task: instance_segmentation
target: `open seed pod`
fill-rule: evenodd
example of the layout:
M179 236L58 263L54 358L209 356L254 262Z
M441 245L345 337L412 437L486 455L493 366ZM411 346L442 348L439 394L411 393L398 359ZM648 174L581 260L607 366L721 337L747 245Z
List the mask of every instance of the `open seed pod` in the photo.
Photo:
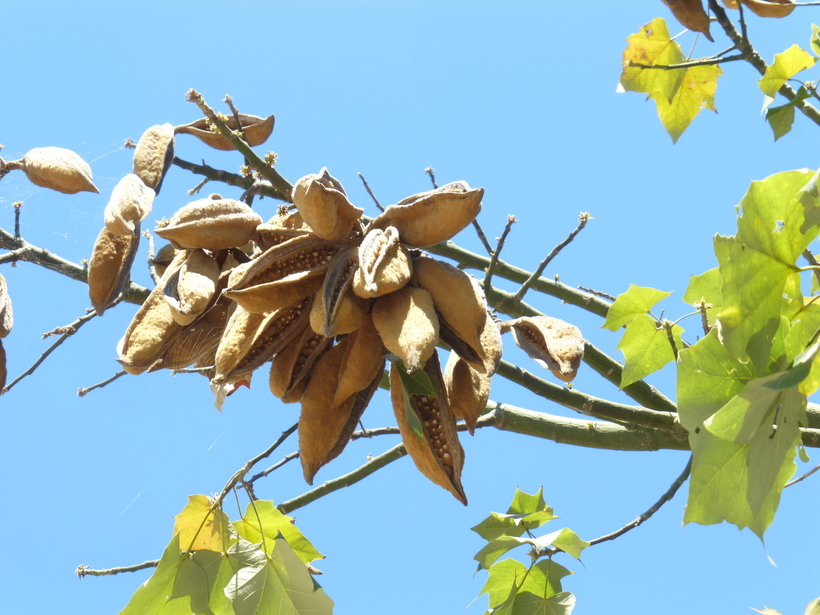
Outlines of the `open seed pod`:
M262 251L265 251L273 246L281 244L290 239L312 233L312 229L305 223L298 211L285 211L281 210L267 222L257 226L253 239Z
M99 189L94 185L90 166L77 154L71 150L55 147L32 148L20 161L8 161L4 164L8 170L15 169L22 169L29 180L35 185L47 188L66 194L73 194L83 191L99 193Z
M143 181L135 174L126 174L114 188L109 201L104 211L104 219L106 227L113 235L129 235L134 233L135 227L150 213L155 194L153 190L145 185Z
M381 297L375 300L372 311L373 321L386 348L401 359L408 370L421 369L434 353L439 339L439 325L431 295L424 289L406 286L400 290Z
M409 392L405 394L397 366L392 362L390 369L390 391L392 404L405 447L417 467L428 479L452 493L460 501L466 505L467 499L461 484L461 476L464 460L464 453L457 436L455 419L450 410L447 400L437 354L433 353L424 368L431 381L436 397ZM414 413L420 423L423 437L420 439L412 429L408 421L408 413ZM410 408L406 407L409 400Z
M389 225L385 230L379 229L372 229L365 236L358 248L359 256L358 260L359 266L355 272L353 280L353 291L361 298L372 298L390 293L405 286L412 276L413 270L408 249L400 242L398 230Z
M235 149L228 139L217 132L209 128L209 121L206 117L193 122L173 128L176 134L191 134L212 148L223 151L229 151ZM266 118L243 114L238 114L246 143L252 147L260 145L268 139L273 131L275 120L274 115L270 115ZM225 122L231 130L236 130L237 126L233 116L229 116Z
M5 338L11 331L14 323L12 305L10 297L8 293L7 283L5 277L0 274L0 338Z
M112 233L107 226L102 229L97 238L94 245L88 268L88 286L90 301L99 317L103 315L108 305L118 297L130 279L130 270L139 245L140 233L140 225L137 221L133 232L121 235Z
M435 190L410 196L389 207L371 222L370 229L393 226L398 229L402 242L412 247L423 247L433 245L451 238L474 220L480 211L484 188L471 189L466 182L453 182Z
M171 308L175 320L183 325L189 325L208 307L214 294L220 273L220 268L217 262L211 255L200 249L187 250L187 255L175 270L168 272L163 288L163 293Z
M157 251L156 255L149 261L157 276L162 277L167 268L173 260L178 250L169 243L165 245Z
M339 244L320 239L311 234L289 240L271 248L252 261L236 267L231 274L228 288L225 292L228 297L250 311L257 312L268 312L293 303L318 291L321 287L329 264L340 248Z
M491 376L474 369L455 352L451 352L445 368L444 379L447 396L453 414L456 418L464 420L471 435L474 434L476 423L485 408L489 398Z
M311 484L316 473L320 468L342 452L347 443L378 384L380 377L372 380L364 390L351 395L337 405L331 405L336 392L339 373L348 343L346 338L323 354L314 367L315 374L308 384L301 403L301 412L299 422L299 435L300 457L306 481Z
M167 226L154 230L156 234L169 241L177 248L219 250L243 246L251 239L257 226L262 222L262 218L246 204L236 200L223 198L217 194L213 194L208 198L195 201L180 208L172 217Z
M327 168L323 168L319 174L314 174L303 177L296 182L293 191L293 201L303 219L319 237L334 241L342 241L350 235L355 223L361 216L364 210L353 205L349 201L340 183L328 173Z
M172 163L174 156L174 129L171 124L167 123L162 125L156 125L147 129L140 138L134 151L133 164L133 173L140 177L144 183L158 195L164 178Z
M539 364L548 369L559 379L568 382L573 380L577 373L584 353L584 342L582 334L578 328L562 320L545 316L519 318L504 324L505 328L511 328L517 345Z
M272 393L285 403L292 403L300 401L310 380L313 373L313 366L322 355L332 342L331 338L316 333L309 327L305 327L301 333L289 342L274 356L269 377L269 386Z
M358 251L354 246L339 251L330 263L321 289L316 295L310 318L312 330L328 337L346 334L356 330L361 324L369 308L369 302L354 294L351 288L354 273L358 268Z

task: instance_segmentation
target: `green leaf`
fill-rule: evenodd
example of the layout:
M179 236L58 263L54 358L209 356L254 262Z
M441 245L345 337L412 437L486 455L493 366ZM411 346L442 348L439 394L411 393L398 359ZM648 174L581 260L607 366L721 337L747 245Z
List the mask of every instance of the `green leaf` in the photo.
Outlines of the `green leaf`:
M781 613L780 612L770 608L771 607L765 607L762 610L753 608L751 609L757 612L761 613L764 615L781 615Z
M820 28L816 24L812 24L812 34L810 40L810 45L815 54L816 55L820 56Z
M820 615L820 598L814 600L808 604L804 615Z
M524 544L533 544L532 540L505 535L488 542L473 558L479 563L477 570L488 569L496 560L509 551Z
M191 556L187 556L183 562L175 578L170 600L179 599L188 599L190 610L198 615L215 615L209 606L210 600L210 588L207 575L198 562L194 562Z
M561 579L573 573L551 559L544 559L534 564L529 570L519 561L509 558L493 564L488 571L488 578L479 596L487 592L489 600L489 607L494 609L509 601L511 608L517 601L516 592L526 592L540 596L545 599L562 592Z
M172 539L164 551L161 559L156 569L150 578L138 588L125 608L118 615L190 615L191 610L184 604L184 600L176 600L170 603L168 599L172 593L176 576L188 556L181 554L179 536L177 533Z
M270 557L262 554L261 559L254 557L255 564L240 568L226 590L226 594L232 601L236 615L259 615L263 614L292 615L317 615L332 614L333 602L314 581L303 562L294 552L282 537L277 537Z
M805 463L809 463L810 462L810 458L806 451L804 446L802 444L797 447L798 449L798 454L801 461L801 462Z
M648 313L656 303L669 296L672 292L665 292L652 288L636 286L631 284L629 289L617 297L615 302L609 308L606 319L602 327L612 331L616 331L637 317Z
M536 549L541 550L551 546L558 548L568 553L576 559L580 559L580 553L591 544L579 538L576 533L568 528L564 528L559 530L532 540L531 543Z
M695 305L703 301L712 306L706 308L707 322L710 326L716 324L716 317L722 307L723 301L722 288L723 282L721 277L719 268L713 268L700 275L696 275L691 276L689 285L683 297L683 301L691 305Z
M515 599L512 615L569 615L572 611L575 605L575 596L569 592L563 592L553 595L546 599L540 595L524 591L526 592L519 592Z
M540 512L548 508L543 497L543 486L534 494L528 494L517 488L512 501L507 512L509 514L526 514ZM549 508L550 513L553 510Z
M231 579L239 569L239 562L226 554L203 550L192 554L191 562L203 570L206 580L209 593L208 605L215 615L235 615L231 601L225 595L224 591Z
M795 105L811 96L805 87L801 86L793 99L783 105L767 108L765 119L770 125L773 131L775 141L789 132L793 124L795 115Z
M283 514L275 507L273 501L256 501L248 503L243 520L233 522L233 525L240 537L252 543L257 543L264 542L267 548L267 553L271 553L274 547L276 537L280 534L305 564L324 557L300 531L293 523L294 518Z
M542 511L526 514L502 514L493 512L479 524L471 528L483 538L489 541L504 535L515 536L521 536L525 531L534 529L557 517L549 506Z
M225 551L235 538L231 533L228 516L219 508L212 510L212 500L204 495L190 495L186 506L175 518L174 533L180 534L180 543L185 550L197 551L204 549L218 552Z
M623 54L623 67L619 85L624 90L652 94L656 92L661 93L668 101L674 97L683 79L684 69L665 70L630 67L630 62L645 65L665 65L676 64L684 61L685 57L679 45L671 39L665 21L661 18L657 18L641 28L639 32L627 37L628 45Z
M773 97L787 80L799 72L814 65L817 59L795 44L782 53L775 55L775 61L767 67L763 77L759 81L760 88L765 95Z
M718 65L693 66L685 70L679 86L674 96L671 100L659 92L650 93L650 97L655 100L659 117L663 125L675 143L699 112L705 108L716 112L714 101L718 78L722 75L722 71Z
M424 442L424 432L421 420L414 408L414 404L411 401L411 395L424 395L435 398L437 397L431 381L427 373L422 369L416 369L409 373L400 359L391 359L396 366L396 370L401 381L404 396L406 417L408 425L419 441Z
M624 354L625 362L620 385L621 389L659 370L668 363L675 360L675 355L670 342L667 331L664 327L658 328L656 322L651 316L641 315L628 323L624 334L617 347ZM672 333L676 346L679 351L683 349L681 335L684 330L675 324L672 328Z
M523 563L511 558L508 558L492 565L488 570L488 577L479 595L488 594L489 608L495 608L506 602L511 595L511 591L519 586L527 575L527 570Z

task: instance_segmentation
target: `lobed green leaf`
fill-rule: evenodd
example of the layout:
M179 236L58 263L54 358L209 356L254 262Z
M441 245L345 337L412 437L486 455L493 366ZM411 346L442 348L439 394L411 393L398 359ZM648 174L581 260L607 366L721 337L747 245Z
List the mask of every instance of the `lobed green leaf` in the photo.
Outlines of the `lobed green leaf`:
M790 48L782 53L775 55L775 61L768 66L763 76L759 81L759 87L765 95L773 97L784 84L788 80L799 72L814 65L818 58L812 56L794 43Z
M252 543L263 543L268 554L272 553L277 536L281 535L304 563L308 563L324 557L301 532L293 523L293 518L282 513L275 507L272 501L258 501L248 503L243 519L232 523L240 537Z
M647 287L642 287L631 284L627 291L616 297L616 301L609 308L606 319L602 327L612 331L616 331L637 317L648 313L656 303L669 296L671 293Z
M647 315L642 315L629 322L626 326L626 330L617 347L624 354L625 362L620 385L621 389L659 370L668 363L675 360L675 355L667 331L663 326L659 327L655 319ZM675 324L672 328L672 333L676 346L679 351L684 348L681 336L684 330Z

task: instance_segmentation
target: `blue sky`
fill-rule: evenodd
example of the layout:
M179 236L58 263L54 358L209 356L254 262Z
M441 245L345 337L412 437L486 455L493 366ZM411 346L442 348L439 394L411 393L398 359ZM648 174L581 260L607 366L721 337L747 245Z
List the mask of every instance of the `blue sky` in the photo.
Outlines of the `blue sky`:
M3 6L0 30L4 56L0 125L3 158L18 159L30 148L52 145L73 149L91 164L100 194L66 196L30 185L18 171L0 182L0 227L13 228L12 202L24 200L21 229L24 238L77 263L90 255L110 191L131 167L131 153L120 146L155 123L187 124L200 114L183 96L193 86L214 106L229 92L242 112L277 116L275 135L261 148L278 152L280 172L293 181L324 166L343 182L353 202L374 211L356 173L361 171L384 204L430 188L423 169L433 165L440 183L461 179L486 189L481 224L490 238L499 235L509 214L519 219L504 249L504 260L530 269L576 225L579 212L588 210L595 218L544 274L618 295L632 283L676 292L665 304L670 318L690 311L680 300L690 277L715 266L712 237L735 232L735 208L751 180L794 168L817 167L817 127L798 116L793 132L776 143L761 116L762 98L754 70L746 64L728 65L717 89L717 113L703 112L675 146L661 127L652 102L615 91L626 37L656 16L671 17L658 0L574 3L404 2L62 3L34 1ZM124 378L81 399L75 392L117 372L115 345L137 308L125 304L92 321L1 400L0 460L8 496L2 509L7 555L0 564L8 612L117 613L148 574L138 573L77 581L72 572L81 563L97 569L159 558L188 494L219 492L229 476L298 419L298 408L276 402L262 381L230 398L219 414L203 377L157 373ZM483 543L469 529L493 510L504 511L517 487L532 493L540 487L562 523L588 539L613 531L651 506L687 463L683 452L620 453L582 449L490 430L465 438L467 508L420 475L406 457L364 481L296 512L297 524L323 554L321 582L343 615L463 612L485 582L471 558ZM727 526L682 526L683 491L642 528L585 552L582 562L558 560L577 574L563 582L577 597L576 613L742 613L768 605L785 613L800 613L820 592L818 556L812 538L820 498L815 478L787 489L764 549L753 534ZM89 304L85 286L24 263L2 267L15 308L15 330L5 341L11 378L28 368L51 343L40 334L78 318ZM767 60L796 42L806 48L817 9L802 8L785 20L749 19L750 37ZM616 357L617 335L600 329L601 319L549 298L527 296L539 309L577 324L593 343ZM397 442L393 436L356 442L317 476L319 482L344 474ZM281 502L307 490L298 465L292 463L257 484L257 496ZM174 167L148 221L171 216L200 179ZM208 150L184 135L176 139L179 157L233 170L242 162L236 155ZM491 398L568 417L574 413L497 381ZM583 368L574 386L595 396L623 399L614 388ZM386 394L379 393L362 419L368 428L394 424ZM715 45L699 38L694 55L707 55L729 47L717 31ZM673 396L673 380L668 369L649 381ZM476 237L466 230L456 241L480 252ZM147 269L139 256L133 278L148 285ZM264 218L273 214L277 203L265 199L256 206ZM479 598L466 612L482 614L487 599ZM205 187L236 199L238 190ZM683 321L693 340L699 323ZM687 52L695 37L685 33L681 43ZM507 345L507 358L526 361L513 350Z

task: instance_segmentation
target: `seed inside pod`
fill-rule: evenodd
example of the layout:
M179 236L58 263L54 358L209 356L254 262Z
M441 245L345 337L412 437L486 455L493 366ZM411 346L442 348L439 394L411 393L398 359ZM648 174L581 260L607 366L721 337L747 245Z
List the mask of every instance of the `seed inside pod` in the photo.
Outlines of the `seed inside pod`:
M373 229L368 232L359 246L359 266L354 275L353 282L353 291L362 298L372 298L390 293L405 286L412 276L413 270L408 249L400 241L398 232L394 227L388 226L385 230Z

